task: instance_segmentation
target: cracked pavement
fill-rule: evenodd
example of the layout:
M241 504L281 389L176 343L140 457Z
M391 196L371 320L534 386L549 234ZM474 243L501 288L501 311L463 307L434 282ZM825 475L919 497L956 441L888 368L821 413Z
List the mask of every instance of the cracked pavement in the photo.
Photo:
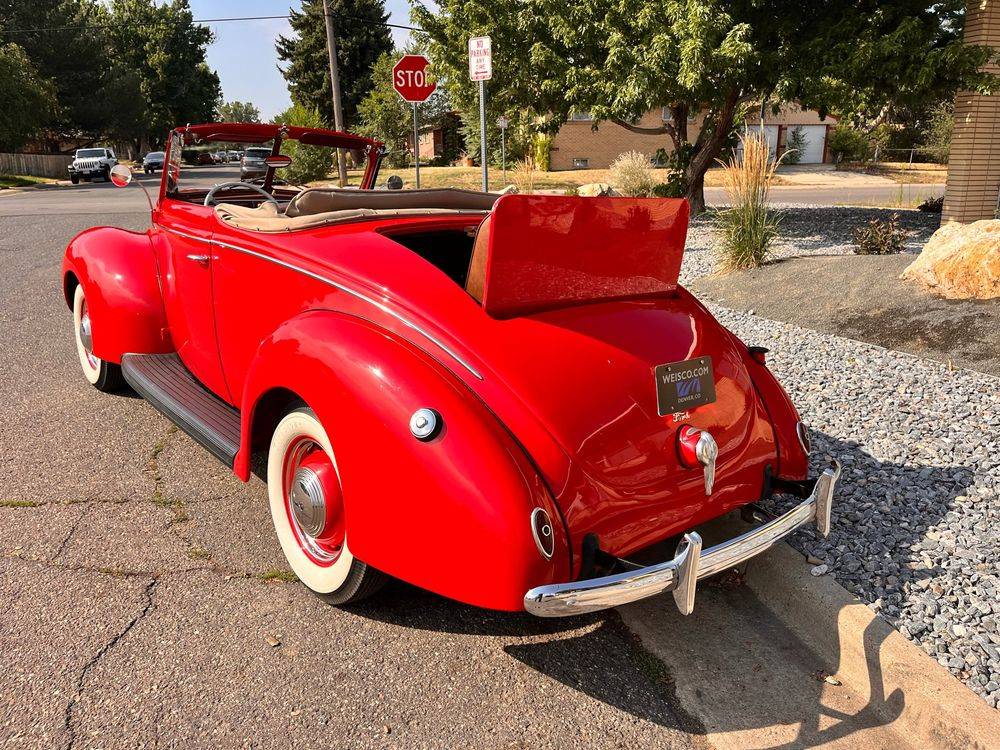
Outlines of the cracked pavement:
M690 747L703 745L698 725L678 708L671 679L665 667L643 650L615 613L563 622L472 609L394 582L376 601L348 610L326 606L290 578L271 526L263 483L244 484L135 395L104 396L87 385L80 372L71 335L71 316L60 296L59 267L64 246L74 233L97 223L144 227L143 214L17 216L3 209L20 203L0 203L0 299L0 332L6 369L0 385L0 718L0 745L5 748L270 747Z

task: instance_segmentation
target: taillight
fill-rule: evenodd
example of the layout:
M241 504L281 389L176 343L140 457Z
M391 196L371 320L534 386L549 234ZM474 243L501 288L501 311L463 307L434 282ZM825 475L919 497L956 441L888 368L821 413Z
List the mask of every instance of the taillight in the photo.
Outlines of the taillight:
M678 455L682 465L688 468L693 468L699 466L700 462L697 455L697 445L702 431L685 424L678 432Z

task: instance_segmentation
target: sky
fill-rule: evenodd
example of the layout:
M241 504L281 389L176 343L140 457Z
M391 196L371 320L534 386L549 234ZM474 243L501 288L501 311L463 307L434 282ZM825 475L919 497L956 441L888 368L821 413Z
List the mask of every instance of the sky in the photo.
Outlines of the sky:
M208 48L208 63L220 76L224 100L249 101L259 108L264 118L269 119L289 106L290 102L286 83L278 69L275 42L278 35L290 35L290 25L286 19L272 19L208 24L216 34L216 41ZM298 8L301 3L295 0L189 0L196 19L256 16L275 16L287 14L290 7ZM386 8L390 15L390 23L409 24L409 5L407 0L386 0ZM409 32L393 28L392 33L397 46L405 44Z

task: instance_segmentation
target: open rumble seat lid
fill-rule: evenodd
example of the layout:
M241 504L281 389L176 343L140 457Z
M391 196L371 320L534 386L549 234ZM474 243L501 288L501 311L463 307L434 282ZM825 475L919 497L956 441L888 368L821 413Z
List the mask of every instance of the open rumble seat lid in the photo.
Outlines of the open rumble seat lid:
M670 293L676 289L687 232L689 205L682 199L506 195L495 204L484 241L485 248L477 247L476 253L486 252L485 277L482 301L486 313L498 319L574 304Z

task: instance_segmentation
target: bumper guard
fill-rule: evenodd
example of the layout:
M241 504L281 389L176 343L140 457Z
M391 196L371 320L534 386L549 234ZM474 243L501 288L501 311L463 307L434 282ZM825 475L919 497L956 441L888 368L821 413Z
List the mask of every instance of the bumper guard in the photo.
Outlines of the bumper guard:
M588 613L629 603L671 590L681 614L688 615L693 611L697 581L732 568L765 551L805 524L813 521L823 538L829 535L833 493L841 472L841 465L835 461L817 479L809 496L801 503L786 513L741 535L706 550L702 549L702 537L695 531L686 533L674 558L659 564L592 579L537 587L528 591L524 598L525 609L532 614L543 617L560 617Z

